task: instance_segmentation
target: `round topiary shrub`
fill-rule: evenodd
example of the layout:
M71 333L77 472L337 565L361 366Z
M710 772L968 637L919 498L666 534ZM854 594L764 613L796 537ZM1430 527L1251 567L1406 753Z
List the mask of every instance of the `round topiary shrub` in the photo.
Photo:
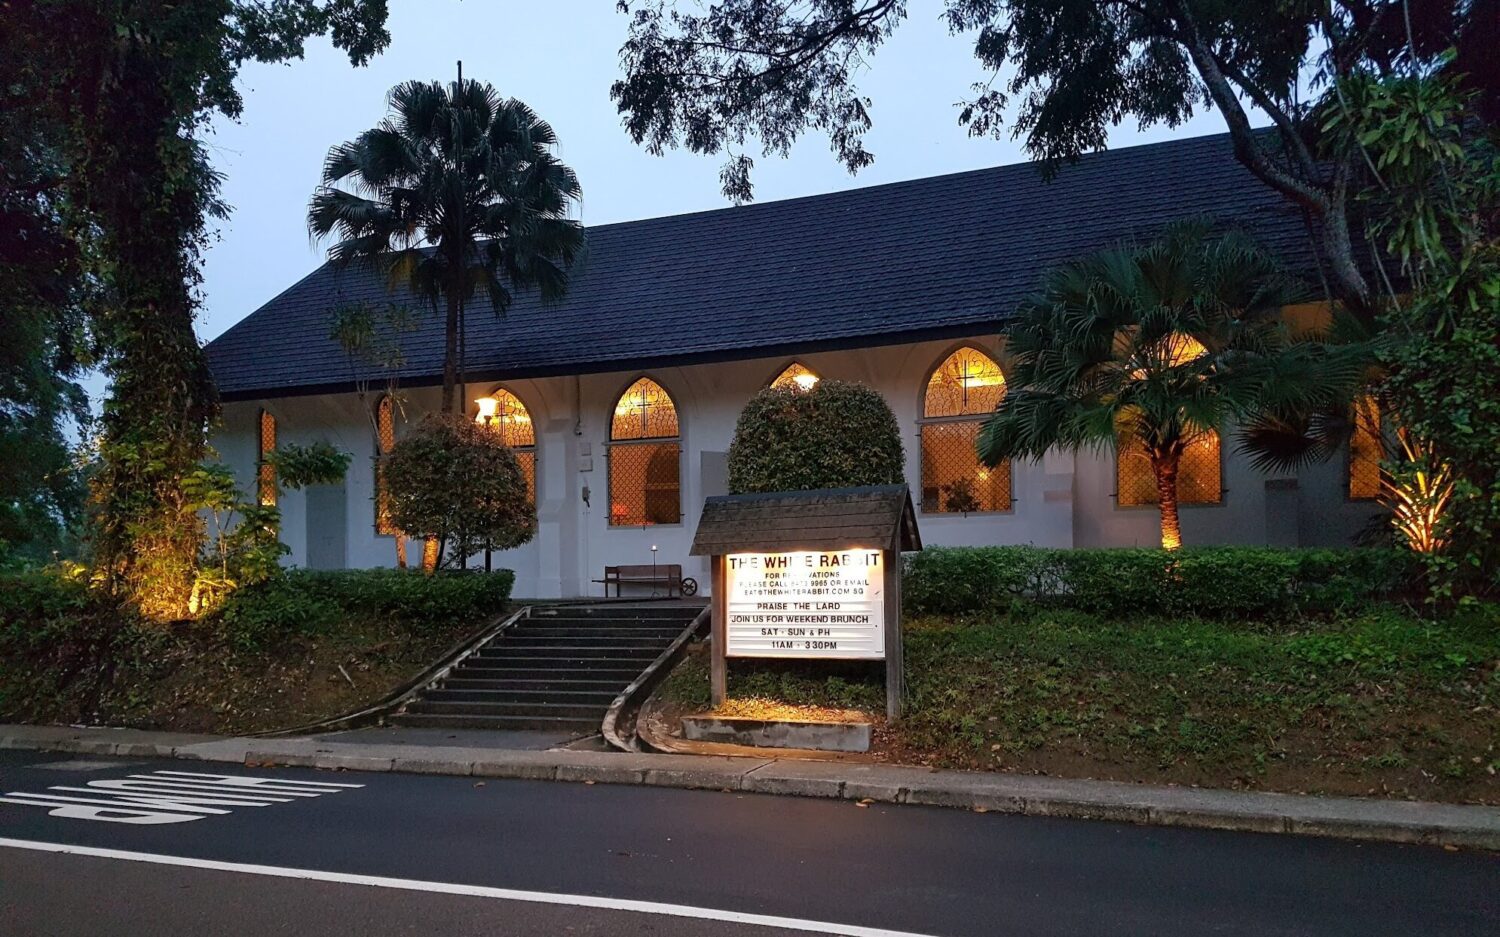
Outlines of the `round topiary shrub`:
M741 412L728 458L728 486L731 493L755 493L902 483L904 479L904 451L896 418L883 397L869 386L823 379L808 390L770 387L757 394Z
M496 430L449 413L428 415L383 458L383 471L389 497L392 522L411 538L436 538L451 556L468 556L488 546L499 551L529 543L536 530L536 515L519 462Z

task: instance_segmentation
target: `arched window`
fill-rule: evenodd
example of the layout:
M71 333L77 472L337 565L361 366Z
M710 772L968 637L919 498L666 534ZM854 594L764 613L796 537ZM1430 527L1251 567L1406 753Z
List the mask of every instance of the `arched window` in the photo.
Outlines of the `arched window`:
M491 395L478 401L479 412L476 421L487 424L498 431L504 444L514 451L526 480L528 494L534 504L536 497L536 439L533 421L525 405L510 391L501 388Z
M1011 467L1008 460L990 469L979 461L975 443L985 420L996 408L1005 395L1005 380L997 362L979 349L966 346L954 351L931 373L924 395L921 440L922 511L929 513L968 513L986 511L1006 511L1012 508Z
M678 415L670 395L651 379L642 377L630 386L617 401L612 416L608 461L610 526L639 526L680 522L680 444Z
M277 445L277 430L276 419L268 410L260 409L258 417L258 436L257 481L258 503L263 506L274 506L277 502L277 483L275 465L269 460Z
M1367 396L1355 401L1352 414L1353 425L1349 445L1349 478L1348 495L1351 500L1372 500L1379 497L1382 487L1382 474L1381 463L1385 456L1385 451L1379 404L1375 398Z
M792 362L771 383L772 387L806 391L811 389L819 382L820 378L817 374L799 362Z
M1179 464L1177 484L1179 504L1216 504L1222 501L1222 455L1219 435L1211 430L1200 434L1187 443ZM1117 479L1117 502L1119 506L1140 506L1157 504L1159 500L1154 472L1144 445L1132 435L1118 440L1116 461Z
M375 480L376 495L375 500L376 512L375 523L377 535L393 536L399 533L391 519L391 506L384 473L384 458L393 450L395 443L395 400L388 394L381 396L376 405L376 443Z

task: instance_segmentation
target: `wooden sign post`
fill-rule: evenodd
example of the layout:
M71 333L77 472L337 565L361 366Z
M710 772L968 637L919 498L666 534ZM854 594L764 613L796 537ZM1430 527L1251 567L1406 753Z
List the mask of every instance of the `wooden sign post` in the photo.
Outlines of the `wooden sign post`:
M904 696L904 666L901 632L901 552L921 549L909 493L905 485L717 497L707 499L691 553L711 557L712 593L712 700L716 707L726 699L728 657L885 661L888 719L900 718Z

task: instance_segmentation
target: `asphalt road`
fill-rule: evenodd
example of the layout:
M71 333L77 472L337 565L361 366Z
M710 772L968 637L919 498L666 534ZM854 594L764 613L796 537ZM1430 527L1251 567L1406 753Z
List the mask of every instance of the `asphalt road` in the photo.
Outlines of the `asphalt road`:
M0 934L9 935L315 934L698 935L730 937L801 933L968 935L1257 935L1500 934L1500 857L1490 854L1276 836L1183 830L921 808L655 788L229 767L198 762L120 761L0 751L0 800L35 800L36 804L0 802ZM119 808L120 782L134 775L137 799L128 823L52 815L60 805L79 815ZM232 787L194 774L231 775Z

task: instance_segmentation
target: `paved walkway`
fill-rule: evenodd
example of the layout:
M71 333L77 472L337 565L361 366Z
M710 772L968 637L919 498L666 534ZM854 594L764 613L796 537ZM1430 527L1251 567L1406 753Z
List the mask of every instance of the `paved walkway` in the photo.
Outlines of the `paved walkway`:
M1350 839L1437 844L1500 850L1500 808L1417 802L1207 790L1006 774L941 771L917 767L750 758L644 754L558 749L534 750L471 746L351 742L322 738L255 739L92 728L0 726L0 749L47 750L127 757L163 757L256 765L662 786L834 798L870 803L910 803L1019 814L1111 820L1156 825L1340 837Z

